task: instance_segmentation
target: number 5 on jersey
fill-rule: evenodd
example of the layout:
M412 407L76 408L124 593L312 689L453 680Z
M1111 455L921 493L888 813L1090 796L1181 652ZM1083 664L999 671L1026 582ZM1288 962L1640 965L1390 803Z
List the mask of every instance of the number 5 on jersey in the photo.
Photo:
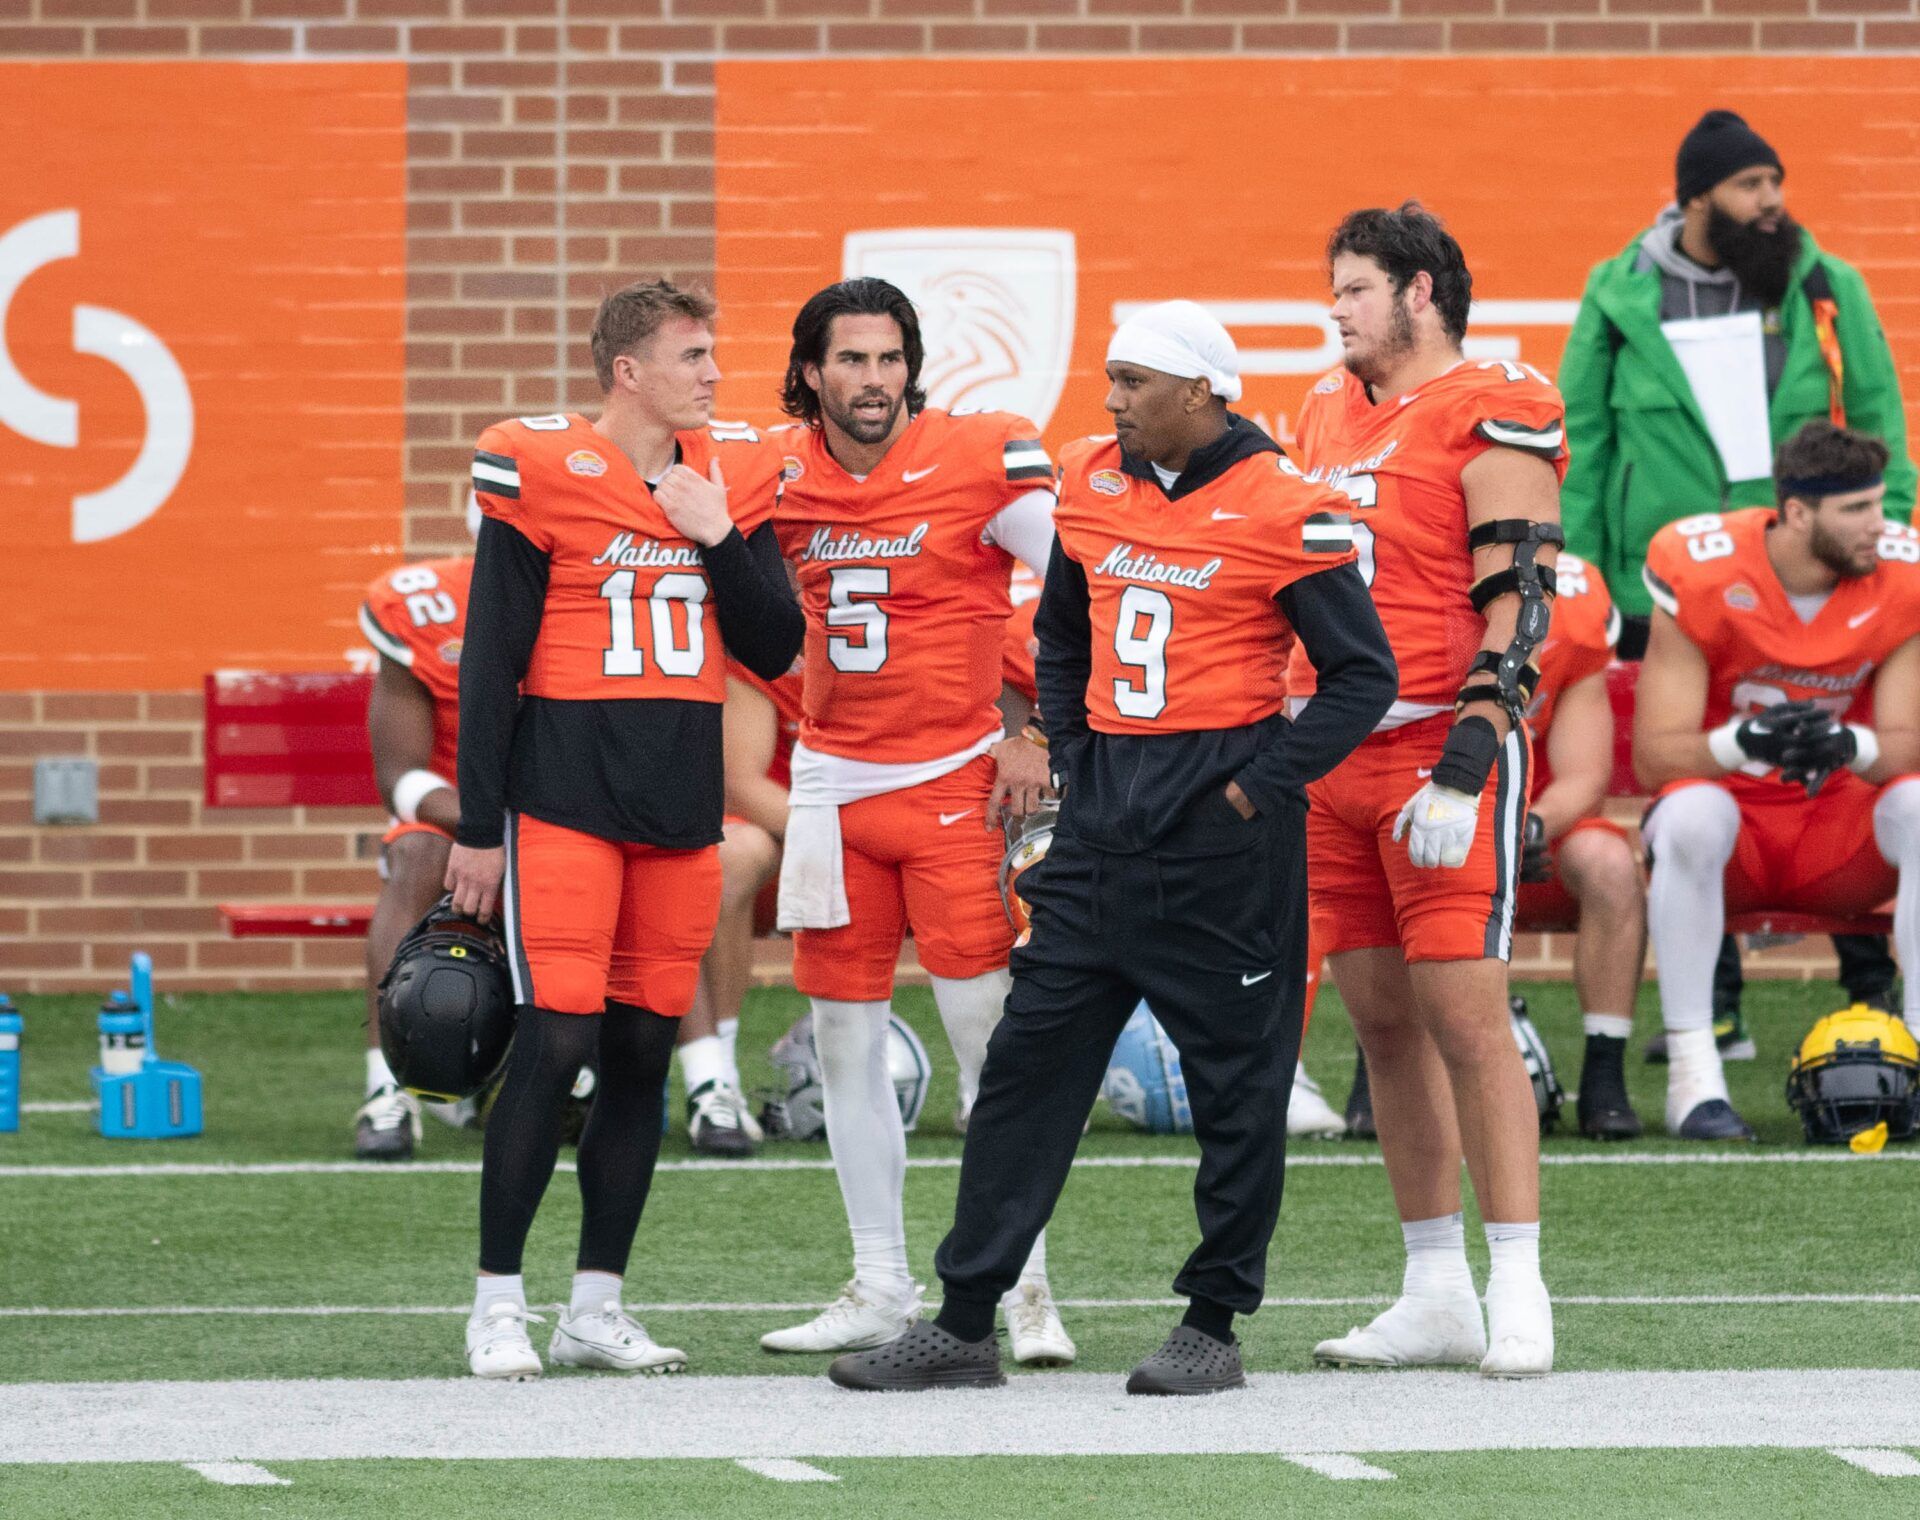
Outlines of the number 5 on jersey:
M699 676L705 664L704 603L708 588L703 576L679 572L663 574L654 582L646 601L653 658L661 674L668 676ZM639 676L646 673L645 652L638 643L634 605L635 571L617 570L602 583L598 594L610 603L610 644L603 652L603 674L609 676Z
M882 601L890 592L890 570L884 567L836 566L830 569L828 607L824 620L828 629L828 657L835 670L857 673L872 673L884 667L888 658L888 617Z

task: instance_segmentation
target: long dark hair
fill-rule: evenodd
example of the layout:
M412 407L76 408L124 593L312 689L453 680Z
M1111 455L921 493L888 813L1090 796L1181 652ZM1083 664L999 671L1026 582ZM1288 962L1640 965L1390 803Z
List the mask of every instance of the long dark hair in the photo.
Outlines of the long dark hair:
M821 407L818 395L805 379L803 366L824 364L832 321L840 315L878 315L892 317L900 327L908 375L905 402L909 415L916 415L926 406L926 394L919 381L925 354L917 313L907 296L890 282L877 278L858 278L829 285L808 300L794 319L789 363L783 384L782 402L785 413L815 427L821 423Z

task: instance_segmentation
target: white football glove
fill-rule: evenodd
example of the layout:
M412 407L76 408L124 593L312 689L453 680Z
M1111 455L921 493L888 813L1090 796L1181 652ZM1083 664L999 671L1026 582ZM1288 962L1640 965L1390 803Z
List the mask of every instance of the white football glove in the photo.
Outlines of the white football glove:
M1392 837L1396 843L1407 835L1410 860L1417 867L1461 867L1465 862L1474 838L1479 798L1429 781L1403 807L1396 820Z

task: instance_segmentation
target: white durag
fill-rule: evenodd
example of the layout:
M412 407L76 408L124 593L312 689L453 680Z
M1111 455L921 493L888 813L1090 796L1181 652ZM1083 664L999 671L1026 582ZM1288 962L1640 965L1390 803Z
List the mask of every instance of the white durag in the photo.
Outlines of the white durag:
M1135 364L1181 378L1206 378L1214 396L1228 403L1239 399L1242 393L1236 346L1224 326L1201 306L1187 300L1172 300L1149 306L1121 324L1110 339L1106 361Z

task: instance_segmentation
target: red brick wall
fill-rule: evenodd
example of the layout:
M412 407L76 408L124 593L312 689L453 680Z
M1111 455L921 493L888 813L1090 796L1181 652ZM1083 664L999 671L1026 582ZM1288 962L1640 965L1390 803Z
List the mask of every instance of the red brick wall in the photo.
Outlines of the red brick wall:
M409 63L409 377L405 482L411 552L457 552L469 439L496 417L593 401L578 334L605 287L643 273L712 277L713 60L719 55L966 52L1218 53L1895 51L1920 48L1916 0L739 0L0 0L0 59L402 57ZM330 810L202 811L198 694L73 695L0 693L0 987L13 992L104 988L145 947L170 987L349 985L358 978L357 942L224 941L211 904L224 899L371 898L374 814ZM31 762L51 754L89 754L99 761L103 817L97 829L31 827ZM1534 970L1564 957L1566 945L1524 946L1519 964ZM1775 954L1767 958L1788 975L1825 962Z

